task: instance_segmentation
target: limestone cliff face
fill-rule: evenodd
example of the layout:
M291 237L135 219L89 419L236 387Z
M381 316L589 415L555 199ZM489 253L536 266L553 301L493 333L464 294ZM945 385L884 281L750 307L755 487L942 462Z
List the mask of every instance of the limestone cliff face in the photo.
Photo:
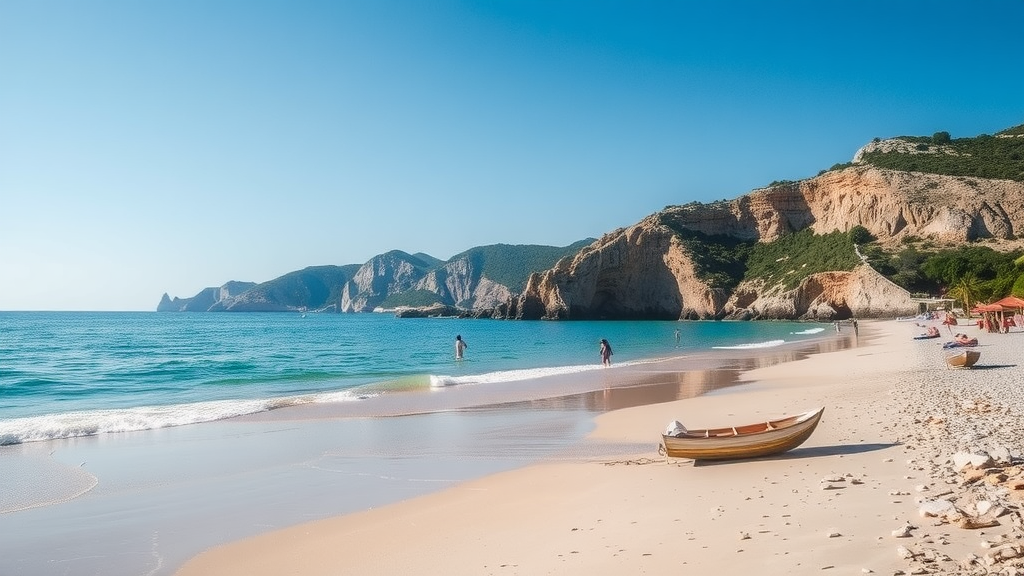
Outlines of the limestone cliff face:
M856 166L803 181L758 190L731 201L670 207L630 227L613 232L546 272L534 276L511 307L519 318L837 318L900 315L914 310L907 293L864 266L854 271L812 275L796 289L783 293L771 292L782 289L741 282L729 295L712 288L696 274L693 261L673 230L690 230L748 240L769 241L809 227L818 235L861 225L882 241L895 242L909 235L956 243L982 238L1011 240L1024 230L1024 183L901 172Z
M1024 184L1007 180L994 180L881 170L866 166L858 166L843 170L828 172L813 179L757 190L734 200L705 205L696 203L668 208L663 213L681 227L709 234L724 234L743 239L774 240L785 234L809 227L819 234L861 225L881 239L897 240L908 235L960 242L982 238L1012 239L1024 229Z
M448 262L442 267L431 271L416 284L415 288L435 293L441 296L444 302L451 302L454 306L465 309L480 308L493 308L508 300L513 295L508 287L494 282L485 277L468 254Z
M799 189L813 215L815 232L846 230L859 223L879 238L897 240L908 235L927 237L958 243L981 238L1012 239L1024 229L1024 183L1006 180L995 180L879 170L867 168L853 168L829 173L803 183Z
M714 316L725 302L727 295L711 289L697 277L692 260L678 238L668 227L658 224L655 215L631 227L608 234L570 259L565 257L551 271L532 275L516 306L519 318L630 318L675 319L682 317L705 318Z
M724 307L725 318L750 320L773 319L829 320L855 317L864 318L912 315L918 310L907 291L875 272L870 266L864 264L851 271L838 271L815 274L808 277L795 289L786 292L777 285L766 289L762 282L744 282L740 284Z
M392 294L412 289L423 276L424 265L416 258L400 251L393 251L375 257L361 266L350 281L344 285L341 296L340 312L370 312Z

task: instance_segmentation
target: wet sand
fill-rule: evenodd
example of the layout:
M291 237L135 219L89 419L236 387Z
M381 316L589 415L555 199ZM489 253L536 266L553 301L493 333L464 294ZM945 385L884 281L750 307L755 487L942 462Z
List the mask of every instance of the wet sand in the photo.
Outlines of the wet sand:
M913 346L898 323L861 323L861 347L834 346L835 351L807 356L799 352L785 364L760 354L746 360L739 381L717 374L705 389L701 377L637 371L648 386L581 395L581 402L623 407L596 417L596 428L581 442L554 458L462 483L424 496L370 510L272 531L207 551L187 563L179 575L208 574L507 574L740 573L794 574L836 569L836 573L893 573L905 565L895 553L889 532L912 512L913 502L888 496L890 488L907 484L899 432L890 425L897 408L888 402ZM661 429L675 418L694 428L762 420L826 405L824 421L804 445L783 455L753 460L713 463L667 458L657 452ZM665 399L651 403L654 389ZM682 388L700 395L679 394Z
M0 502L17 502L25 490L46 485L53 493L49 504L0 515L6 535L0 574L102 574L107 575L172 574L190 558L214 547L314 521L371 510L451 489L484 477L494 477L537 462L558 463L621 458L655 447L657 434L648 433L642 438L587 441L596 413L688 398L738 385L742 370L794 360L816 352L850 346L849 339L830 337L794 348L733 351L686 357L498 386L466 386L362 402L296 407L208 424L2 447L6 470L24 470L25 482L7 482Z

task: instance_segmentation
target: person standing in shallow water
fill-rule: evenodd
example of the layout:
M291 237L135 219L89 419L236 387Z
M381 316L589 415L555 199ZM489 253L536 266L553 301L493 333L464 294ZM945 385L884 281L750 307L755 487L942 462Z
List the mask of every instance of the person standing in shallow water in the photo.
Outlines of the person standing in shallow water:
M606 339L601 339L600 344L600 354L603 366L611 366L610 357L612 354L612 349L609 343Z
M461 335L457 335L455 342L455 358L458 360L462 360L463 358L464 351L468 346L465 341L461 337Z

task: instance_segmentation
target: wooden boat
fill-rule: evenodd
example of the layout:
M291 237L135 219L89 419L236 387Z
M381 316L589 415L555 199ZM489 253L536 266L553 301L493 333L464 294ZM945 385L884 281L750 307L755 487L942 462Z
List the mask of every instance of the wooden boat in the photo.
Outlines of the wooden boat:
M718 460L760 457L785 452L802 444L812 433L820 421L824 407L816 410L758 423L724 428L695 430L683 430L674 434L663 434L663 446L667 456L700 460Z
M981 353L980 351L970 350L965 350L957 354L946 357L946 361L949 367L956 368L968 368L974 365L980 357Z

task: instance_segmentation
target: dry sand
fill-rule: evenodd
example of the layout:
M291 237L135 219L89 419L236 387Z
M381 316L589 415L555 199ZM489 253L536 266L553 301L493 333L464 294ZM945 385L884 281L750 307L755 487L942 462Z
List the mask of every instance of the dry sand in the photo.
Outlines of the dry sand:
M969 380L986 394L991 383L1011 376L1018 390L1021 379L1013 359L1024 339L1024 334L978 335L992 370L949 371L942 360L941 340L915 341L909 337L921 330L909 322L861 322L861 346L746 372L745 384L695 398L620 410L601 415L589 441L649 442L650 450L612 461L581 457L542 463L466 483L438 493L360 513L300 525L208 550L185 565L178 575L492 574L513 575L562 574L857 574L946 573L971 553L983 554L982 543L1010 529L1007 515L1000 526L986 530L966 530L919 514L919 503L930 488L936 494L959 482L942 466L959 447L942 432L965 420L951 393ZM708 464L664 457L658 451L661 430L675 418L692 428L760 421L825 405L822 422L805 445L779 457ZM940 547L952 560L924 558L928 546ZM1010 394L990 401L1003 406L1020 401ZM908 524L910 538L897 538L892 532ZM937 411L945 411L942 425L935 425ZM968 418L977 423L977 409Z

